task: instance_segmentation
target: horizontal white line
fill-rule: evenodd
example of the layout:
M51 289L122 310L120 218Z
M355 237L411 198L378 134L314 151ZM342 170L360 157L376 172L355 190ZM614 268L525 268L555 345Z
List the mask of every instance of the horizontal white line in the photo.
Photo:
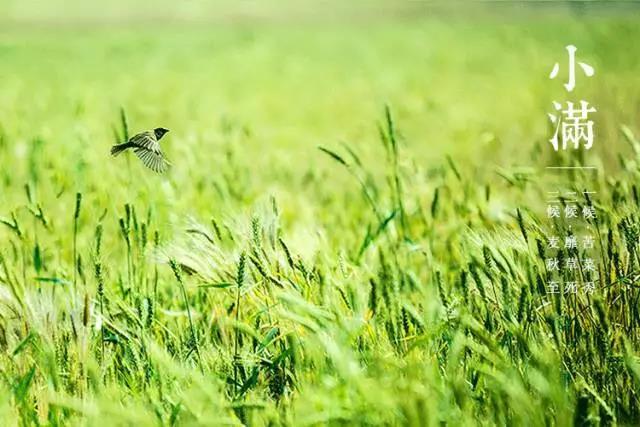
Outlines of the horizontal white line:
M595 166L547 166L546 169L597 169L597 167Z

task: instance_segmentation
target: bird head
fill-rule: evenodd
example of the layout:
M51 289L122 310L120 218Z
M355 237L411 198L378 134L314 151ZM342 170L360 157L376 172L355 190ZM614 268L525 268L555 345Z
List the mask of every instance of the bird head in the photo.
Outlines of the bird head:
M154 133L157 140L160 140L169 130L165 128L161 127L154 129Z

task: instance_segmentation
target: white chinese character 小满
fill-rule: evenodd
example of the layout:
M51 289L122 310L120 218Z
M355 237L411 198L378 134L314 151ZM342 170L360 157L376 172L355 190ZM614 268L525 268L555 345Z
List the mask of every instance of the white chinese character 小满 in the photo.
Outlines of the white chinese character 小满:
M567 149L570 144L575 149L580 148L580 144L584 142L584 148L588 150L593 146L594 138L594 122L589 119L589 113L598 111L594 107L590 107L587 101L581 100L578 108L571 101L567 101L567 108L563 110L561 104L555 101L553 103L555 110L560 112L559 115L548 113L549 119L555 126L555 131L553 136L549 141L553 146L555 151L560 150L560 142L563 150Z
M575 54L577 50L576 46L572 45L565 46L569 56L569 76L568 82L564 84L565 88L568 92L572 92L575 87L576 77L575 69L576 61ZM579 67L580 66L587 77L591 77L596 73L593 67L583 62L578 62ZM554 79L557 77L560 68L559 63L555 63L549 76L550 79Z

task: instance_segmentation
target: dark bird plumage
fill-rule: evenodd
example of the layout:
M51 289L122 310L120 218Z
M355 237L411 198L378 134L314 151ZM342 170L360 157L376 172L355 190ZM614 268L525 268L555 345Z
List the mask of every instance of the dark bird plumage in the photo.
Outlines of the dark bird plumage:
M111 149L111 155L116 156L127 149L132 148L137 157L139 157L145 166L158 173L164 173L170 165L163 153L158 142L169 130L165 128L160 127L149 131L145 131L137 134L124 143L115 145Z

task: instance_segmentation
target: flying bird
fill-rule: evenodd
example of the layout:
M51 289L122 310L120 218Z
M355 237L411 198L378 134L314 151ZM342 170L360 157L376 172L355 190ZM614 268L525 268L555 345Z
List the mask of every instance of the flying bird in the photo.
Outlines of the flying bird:
M142 132L135 135L126 142L112 146L111 153L114 157L131 147L138 158L143 162L145 166L158 173L164 173L168 168L171 165L164 155L159 145L159 141L169 130L162 127L151 130Z

